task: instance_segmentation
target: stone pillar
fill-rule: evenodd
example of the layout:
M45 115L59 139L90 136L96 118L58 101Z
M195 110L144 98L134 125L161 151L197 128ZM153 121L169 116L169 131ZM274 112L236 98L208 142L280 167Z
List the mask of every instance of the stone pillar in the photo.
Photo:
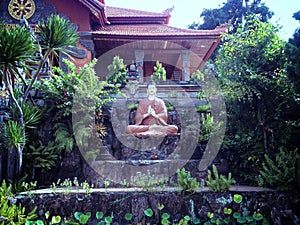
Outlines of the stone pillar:
M140 76L140 83L143 83L144 78L143 69L144 53L144 51L142 50L135 50L135 58L136 66Z
M190 78L190 50L182 50L181 54L182 58L182 78L184 81L188 81Z

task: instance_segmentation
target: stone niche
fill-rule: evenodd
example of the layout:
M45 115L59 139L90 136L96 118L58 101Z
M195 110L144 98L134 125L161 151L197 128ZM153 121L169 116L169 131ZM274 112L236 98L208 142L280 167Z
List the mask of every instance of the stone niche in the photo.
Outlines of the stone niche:
M198 182L206 177L206 171L199 171L199 166L203 155L206 150L206 143L199 143L198 140L201 121L200 113L196 111L196 106L206 103L201 100L197 99L197 93L201 88L198 84L192 83L177 83L168 81L157 84L158 93L158 97L164 100L167 105L168 111L168 124L174 124L178 126L179 130L178 134L174 135L168 135L164 137L157 137L139 138L132 135L125 134L125 129L127 125L134 123L134 119L136 107L129 107L132 105L138 103L139 100L147 97L146 91L147 87L146 84L132 84L131 89L127 87L123 87L122 91L123 95L117 96L117 99L108 106L104 108L102 115L98 122L105 125L106 131L106 135L101 142L99 151L92 161L86 160L82 160L82 170L83 175L75 175L79 178L82 177L96 187L104 187L104 180L108 179L116 182L111 184L118 188L120 183L118 179L122 174L127 177L136 176L136 170L149 169L155 174L167 174L171 179L176 179L176 170L183 167L190 172L192 176L197 178ZM158 171L152 171L152 166ZM123 169L128 166L128 170ZM143 173L148 173L148 171L143 171ZM81 153L84 158L84 152ZM168 106L174 106L169 108Z
M121 92L127 97L123 98L118 98L111 108L108 108L104 111L106 115L105 117L104 124L107 129L107 136L104 138L103 143L108 149L111 155L112 155L118 160L151 160L155 159L162 160L166 159L173 151L176 147L181 137L182 127L182 112L188 112L190 105L197 101L195 97L199 87L196 85L190 85L180 86L173 82L169 83L171 84L157 85L159 98L163 99L166 105L171 107L168 111L168 124L176 125L179 129L178 134L165 136L164 138L156 138L154 137L134 139L131 135L127 135L124 133L126 125L133 124L136 111L136 108L130 108L130 105L138 104L139 99L146 98L146 85L138 85L134 91L125 89ZM194 117L198 117L196 113L192 114L189 119L190 122L196 121ZM134 141L135 145L128 144L127 147L125 143L133 143ZM133 150L135 149L140 149L140 151Z
M140 99L147 97L146 92L146 85L139 85L135 92L126 92L126 89L122 90L126 97L120 97L108 107L104 108L102 122L107 129L107 133L102 142L103 146L95 160L86 167L84 171L88 181L98 187L103 187L101 180L107 178L107 175L111 176L112 171L107 171L103 170L111 165L115 165L121 168L125 165L144 167L150 166L156 164L160 164L159 173L175 175L176 170L184 166L190 171L192 176L200 178L200 174L197 168L204 151L202 147L196 143L190 149L190 154L184 153L196 135L190 135L190 130L186 127L190 125L197 126L195 121L199 122L199 116L195 109L196 94L200 87L192 84L181 86L172 82L171 84L157 85L159 98L163 99L167 106L172 106L168 111L168 124L176 125L179 129L178 134L155 137L136 137L132 135L125 134L125 129L127 125L134 124L134 119L137 108L131 108L130 105L137 104ZM119 176L124 170L115 173L115 176ZM128 176L130 177L135 175L135 170ZM167 161L167 167L162 163ZM93 169L98 172L93 173Z

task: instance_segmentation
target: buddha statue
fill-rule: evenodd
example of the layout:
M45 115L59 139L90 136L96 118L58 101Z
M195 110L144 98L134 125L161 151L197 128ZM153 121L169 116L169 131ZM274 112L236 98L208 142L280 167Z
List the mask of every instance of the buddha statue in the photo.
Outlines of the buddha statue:
M156 96L157 90L156 85L154 81L150 81L147 85L147 98L140 100L138 106L135 117L135 125L127 125L125 132L128 134L133 134L137 136L155 136L159 135L165 136L169 134L176 134L178 131L178 127L175 125L171 125L167 124L168 115L166 107L164 101Z

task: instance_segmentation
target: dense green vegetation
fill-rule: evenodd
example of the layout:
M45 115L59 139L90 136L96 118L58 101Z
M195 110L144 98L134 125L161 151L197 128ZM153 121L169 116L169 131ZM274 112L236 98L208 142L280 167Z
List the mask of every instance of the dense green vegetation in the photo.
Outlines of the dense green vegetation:
M220 82L226 100L228 120L227 133L223 147L223 151L228 151L228 157L230 168L236 178L238 176L246 178L250 184L254 182L264 161L264 155L266 154L272 157L283 148L289 151L293 151L296 147L291 140L295 122L292 117L294 105L298 104L292 83L287 76L285 68L287 61L284 52L285 46L285 42L278 37L277 30L272 24L259 21L256 17L247 17L247 22L238 28L236 34L228 34L223 36L223 43L218 52L216 60L216 64L217 76ZM236 161L236 157L240 157L242 161ZM250 167L252 172L249 172Z
M221 155L226 158L229 166L229 170L239 182L256 185L258 180L264 180L264 185L282 189L293 189L299 179L299 174L297 170L299 162L299 94L299 65L300 59L299 50L300 44L299 27L295 32L293 37L287 43L279 37L280 28L267 21L274 15L265 4L260 1L229 0L217 9L205 9L200 16L204 19L202 24L193 23L189 28L196 29L212 29L220 25L230 22L229 33L223 35L222 41L218 49L213 56L214 61L208 62L215 67L213 71L203 71L206 76L214 75L218 79L225 98L227 110L227 129ZM291 154L296 158L296 162L287 160ZM300 20L299 11L293 15L295 19ZM282 171L283 175L277 171Z
M248 2L229 0L220 9L206 10L200 15L204 17L204 23L190 25L196 29L212 29L231 20L230 32L223 35L221 44L214 56L213 70L196 71L190 80L204 83L207 76L214 75L217 79L226 103L227 127L225 138L220 153L228 166L228 177L219 174L215 165L209 170L206 185L212 192L227 191L232 183L269 187L296 192L299 185L300 107L299 99L300 55L300 28L296 30L294 36L286 42L278 37L279 28L268 22L273 13L260 1ZM59 53L68 54L67 48L75 44L78 38L72 24L59 16L52 16L38 24L38 37L25 27L8 28L0 24L0 81L7 89L9 102L6 118L1 129L0 149L8 154L14 153L11 163L12 173L4 177L14 184L6 185L5 181L0 189L1 203L0 208L1 224L23 224L28 220L35 220L35 210L25 216L25 209L10 203L8 197L21 190L18 186L23 180L34 181L37 173L44 175L56 172L65 154L83 149L85 161L94 160L99 150L92 144L99 141L107 133L106 128L101 122L103 106L114 100L112 96L118 91L118 85L126 81L126 68L122 59L116 56L109 68L109 80L100 82L96 76L94 68L96 60L79 69L68 60L64 60L67 72L55 64ZM225 207L222 211L210 212L205 224L235 221L239 223L248 223L255 222L267 225L266 219L259 213L254 212L247 218ZM218 128L210 114L211 106L209 102L198 107L202 121L201 133L199 137L199 143L207 142L213 127ZM192 194L196 192L201 184L183 169L177 171L178 185L187 193ZM166 79L166 72L161 63L157 61L152 78L160 81ZM49 65L49 78L37 83L37 76L47 61ZM83 224L88 220L90 215L77 212L73 220ZM112 218L99 216L98 220L109 225ZM162 218L162 224L168 224L169 216L166 212ZM188 215L182 219L180 224L188 224L191 219ZM235 196L234 203L241 204L242 196ZM144 211L146 217L151 217L152 208ZM300 12L296 12L293 17L300 21ZM148 183L139 179L149 191L153 186L147 187ZM129 211L125 219L130 221L132 217ZM211 93L199 93L200 98ZM41 129L48 126L47 134ZM31 223L43 224L38 220ZM193 224L198 224L198 220L194 220ZM31 78L26 81L25 76ZM76 117L82 120L76 121ZM58 214L57 220L61 220Z
M229 28L230 33L235 33L237 29L246 17L250 15L256 15L260 21L264 22L268 22L268 20L275 14L269 10L269 8L260 0L253 1L245 0L229 0L223 3L222 7L215 9L204 9L200 15L203 19L203 23L198 23L194 22L188 27L192 29L206 30L213 29L223 24L230 23L231 25L230 30Z

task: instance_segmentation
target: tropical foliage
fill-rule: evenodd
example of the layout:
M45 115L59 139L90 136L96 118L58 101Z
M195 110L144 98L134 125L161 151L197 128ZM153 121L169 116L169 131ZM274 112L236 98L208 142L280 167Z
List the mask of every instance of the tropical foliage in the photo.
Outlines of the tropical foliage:
M166 71L165 69L159 61L156 61L156 65L154 67L154 71L151 76L151 79L155 81L165 81L166 79Z
M124 63L123 64L123 59L118 56L114 56L112 64L111 63L108 67L108 71L109 71L107 78L107 81L110 82L117 84L121 84L126 82L126 67Z
M265 159L263 163L262 170L260 170L263 179L270 184L270 186L276 189L281 190L291 190L295 182L296 174L296 170L295 170L297 159L298 161L297 153L297 149L293 151L289 152L288 152L282 148L275 154L275 158L274 156L270 156L266 154L264 155Z
M260 0L251 1L247 0L226 0L228 1L223 3L222 7L214 9L204 9L200 15L203 19L203 23L197 23L195 22L188 27L192 29L204 30L213 29L223 24L230 23L231 27L230 28L230 33L235 33L238 27L243 21L246 17L252 14L256 15L261 22L266 22L272 17L274 13L270 11L268 7Z
M0 24L0 76L1 86L4 84L9 94L10 106L16 109L16 113L13 113L10 118L11 122L5 125L7 131L14 131L14 134L22 134L22 137L17 138L22 141L19 141L18 146L13 145L14 150L18 152L16 158L18 167L16 170L16 176L19 176L21 170L22 154L26 144L26 135L28 128L32 128L32 124L36 125L41 116L35 113L31 114L25 114L29 106L25 104L30 98L30 92L44 64L50 57L51 59L60 52L66 53L69 46L75 44L78 39L77 34L72 24L67 20L57 15L53 15L44 20L37 25L38 35L34 33L25 21L22 25L14 27L7 27L3 24ZM25 76L31 77L31 80L25 80ZM20 122L20 126L16 125ZM7 136L10 133L6 132Z
M234 176L242 176L250 181L254 181L254 175L259 173L265 154L272 154L276 153L277 149L283 146L290 148L289 142L291 137L291 132L290 109L295 103L295 94L290 81L285 73L286 57L284 53L285 42L279 38L277 34L278 29L269 23L264 23L252 16L247 18L246 23L238 28L236 34L228 34L223 36L224 43L219 50L216 61L217 75L226 98L228 119L229 120L227 134L223 149L232 153L227 155ZM243 159L238 162L234 159L237 157ZM250 167L253 172L249 173Z
M12 189L12 185L11 184L7 184L5 183L7 182L3 181L0 187L0 219L1 217L0 223L1 225L12 224L25 224L26 222L27 221L35 219L37 216L35 212L36 208L27 214L25 212L25 208L20 205L12 204L10 202L8 198L9 197L13 195Z
M98 149L96 149L90 144L95 143L95 138L99 142L105 133L105 129L102 124L96 124L95 121L96 117L100 116L102 112L103 106L113 100L110 96L111 93L117 91L113 84L109 84L105 81L100 82L95 73L94 67L97 60L94 60L77 71L74 64L66 60L63 61L68 67L69 72L65 72L61 69L57 67L53 68L56 73L49 79L45 79L39 87L39 90L43 92L45 99L51 102L52 107L48 108L47 114L53 125L53 142L48 142L48 147L51 147L53 143L58 151L56 154L66 151L69 152L75 149L75 145L81 149L85 154L86 158L93 158L97 155Z

